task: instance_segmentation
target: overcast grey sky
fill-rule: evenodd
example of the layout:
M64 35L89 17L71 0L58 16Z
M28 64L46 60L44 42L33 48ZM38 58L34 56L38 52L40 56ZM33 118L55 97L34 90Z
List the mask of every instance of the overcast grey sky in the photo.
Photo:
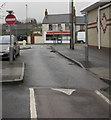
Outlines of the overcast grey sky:
M26 6L25 6L27 3L28 7L28 17L30 18L34 18L38 21L36 22L42 22L42 21L44 17L44 13L45 9L48 9L48 13L51 14L60 14L69 13L70 6L69 1L71 0L59 0L59 1L57 0L52 2L49 0L48 1L44 0L40 0L37 2L36 2L33 0L31 1L33 2L26 2L19 0L21 2L16 1L18 2L14 2L9 0L10 1L6 1L6 3L3 8L4 13L3 13L5 17L7 15L6 10L12 9L14 12L14 13L18 20L25 20L26 16ZM90 5L91 4L93 4L91 3L99 0L84 0L84 3L83 0L77 0L75 1L76 11L77 15L81 15L80 10L81 10L86 7ZM4 1L0 3L0 5L4 2ZM42 2L39 2L40 1Z

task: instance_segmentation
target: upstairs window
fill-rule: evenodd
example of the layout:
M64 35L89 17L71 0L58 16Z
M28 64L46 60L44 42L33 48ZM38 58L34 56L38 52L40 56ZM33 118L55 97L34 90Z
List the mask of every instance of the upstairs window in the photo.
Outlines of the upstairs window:
M53 29L53 28L52 24L49 24L49 31L52 31Z
M67 22L65 25L65 30L70 30L70 26Z
M84 25L80 25L80 30L84 30Z
M58 24L58 31L62 31L62 28L61 24Z
M56 31L56 24L53 24L53 31Z

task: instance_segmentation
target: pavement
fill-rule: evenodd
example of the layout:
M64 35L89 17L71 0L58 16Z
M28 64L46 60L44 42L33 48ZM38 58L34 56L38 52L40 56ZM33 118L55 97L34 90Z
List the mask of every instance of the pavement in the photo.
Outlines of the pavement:
M2 78L0 81L0 82L4 83L9 82L16 82L23 81L24 75L24 71L25 67L24 62L19 62L13 61L15 62L11 63L8 61L0 61L1 65L0 63L0 78Z
M25 46L21 45L20 46L20 50L32 49L32 46L28 45Z
M109 50L104 48L103 48L99 50L97 48L89 47L89 60L87 63L85 60L85 46L84 44L80 45L75 45L75 49L73 50L72 51L69 47L69 45L62 44L60 45L56 44L58 45L53 45L51 46L52 50L52 52L55 51L59 53L61 55L75 63L84 69L87 69L88 70L99 77L100 79L104 80L109 83L111 82L111 77L110 79L111 73L109 71Z

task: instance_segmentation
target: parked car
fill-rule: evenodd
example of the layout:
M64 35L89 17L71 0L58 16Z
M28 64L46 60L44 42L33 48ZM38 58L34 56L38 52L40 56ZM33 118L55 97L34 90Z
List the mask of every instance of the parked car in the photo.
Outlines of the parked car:
M4 59L5 58L9 58L10 48L10 35L6 35L4 36L0 36L0 58ZM18 55L19 57L20 53L20 47L17 40L15 36L12 35L13 47L14 45L13 49L14 47L13 52L13 60L15 60Z

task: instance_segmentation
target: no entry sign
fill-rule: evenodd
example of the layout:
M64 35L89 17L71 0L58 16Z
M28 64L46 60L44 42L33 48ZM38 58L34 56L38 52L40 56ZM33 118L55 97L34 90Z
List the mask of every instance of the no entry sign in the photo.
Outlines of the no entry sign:
M16 17L14 15L10 14L6 16L5 20L7 24L14 24L16 21Z

